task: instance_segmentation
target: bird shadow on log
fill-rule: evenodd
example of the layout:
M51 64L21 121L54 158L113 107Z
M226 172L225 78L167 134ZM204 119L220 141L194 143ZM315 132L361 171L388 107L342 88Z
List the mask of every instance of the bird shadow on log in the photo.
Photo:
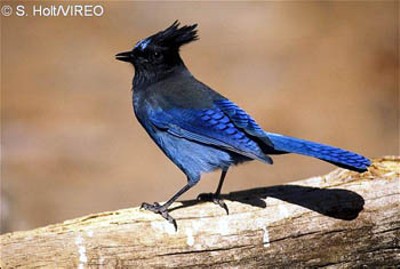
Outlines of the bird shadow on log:
M267 187L257 188L229 193L221 195L222 199L248 204L255 207L264 208L268 207L265 200L268 196L274 198L304 207L324 215L338 219L347 220L352 220L356 218L362 210L364 205L364 199L358 194L352 191L341 189L323 189L315 187L311 187L296 185L279 185ZM169 210L172 211L181 208L188 207L203 202L196 200L191 200L187 201L182 201L182 205Z

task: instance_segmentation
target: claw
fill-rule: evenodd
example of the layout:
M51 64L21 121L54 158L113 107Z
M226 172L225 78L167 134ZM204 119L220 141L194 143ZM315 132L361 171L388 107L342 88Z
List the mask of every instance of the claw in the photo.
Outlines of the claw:
M225 203L224 200L219 197L220 196L212 193L202 193L198 195L197 200L202 201L212 202L218 205L225 210L226 214L229 215L229 209Z
M176 232L177 230L177 224L175 219L170 215L169 214L168 209L165 207L156 202L152 203L154 204L144 203L142 203L141 207L139 208L151 211L157 214L159 214L170 223L174 226Z
M224 200L217 198L216 198L212 201L217 204L224 209L227 215L229 215L229 209L224 201Z

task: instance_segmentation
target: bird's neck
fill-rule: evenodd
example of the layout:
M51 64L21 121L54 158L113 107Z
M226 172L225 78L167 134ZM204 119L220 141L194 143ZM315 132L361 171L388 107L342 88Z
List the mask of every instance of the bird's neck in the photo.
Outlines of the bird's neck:
M152 69L152 70L141 68L135 69L135 74L133 80L133 89L135 90L139 90L144 89L153 84L161 81L171 76L173 76L182 72L188 71L186 67L183 63L181 63L168 68Z

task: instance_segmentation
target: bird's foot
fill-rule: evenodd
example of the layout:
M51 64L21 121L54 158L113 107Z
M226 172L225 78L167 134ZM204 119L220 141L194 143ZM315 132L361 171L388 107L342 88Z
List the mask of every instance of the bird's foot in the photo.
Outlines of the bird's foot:
M175 219L170 215L169 214L168 209L164 206L156 202L152 203L154 204L144 203L142 203L141 207L139 208L151 211L157 214L159 214L170 223L174 225L176 232L177 230L177 224Z
M220 196L214 193L202 193L198 195L197 200L205 202L212 202L218 205L225 210L226 214L229 215L229 210L223 199L220 198Z

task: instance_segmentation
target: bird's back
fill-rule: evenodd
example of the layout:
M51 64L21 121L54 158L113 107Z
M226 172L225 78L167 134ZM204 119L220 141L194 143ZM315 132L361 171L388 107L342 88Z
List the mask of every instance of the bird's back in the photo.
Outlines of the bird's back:
M136 89L133 89L134 100L134 104L139 106L137 109L144 105L144 102L153 107L167 110L173 108L180 108L201 109L212 108L214 100L225 98L193 77L191 73L185 68L176 71L165 78L157 82L147 86Z

